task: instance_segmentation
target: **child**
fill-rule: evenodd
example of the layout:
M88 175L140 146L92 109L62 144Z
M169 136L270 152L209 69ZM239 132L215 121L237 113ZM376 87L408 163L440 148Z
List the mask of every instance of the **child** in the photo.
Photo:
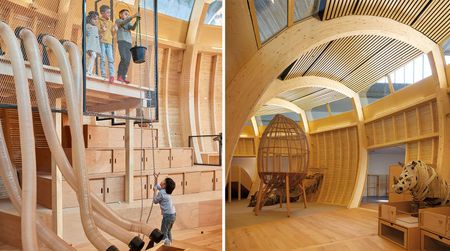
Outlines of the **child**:
M118 80L122 82L129 83L126 79L128 68L130 63L131 55L130 50L132 46L132 39L131 30L135 30L137 25L139 21L139 17L138 14L132 15L134 16L129 16L129 11L126 9L122 9L119 13L120 19L116 19L116 24L118 28L117 37L120 56L120 62L118 68ZM138 18L133 25L130 23L133 18Z
M86 49L88 56L89 54L89 58L87 61L87 75L90 76L92 75L93 67L97 56L101 51L100 46L99 33L97 25L99 16L98 12L92 11L90 11L86 19L87 24L86 25Z
M100 10L101 17L99 20L100 39L101 55L101 73L102 77L106 79L105 65L106 57L107 57L108 62L109 78L109 82L112 83L114 82L114 60L112 42L113 38L113 34L115 31L116 27L110 19L111 12L110 8L106 5L101 5Z
M161 225L161 230L164 235L164 244L170 246L172 242L172 238L171 231L173 225L176 219L176 215L175 208L173 205L171 195L175 187L175 182L170 178L166 178L165 180L161 181L161 183L155 186L154 189L156 192L156 188L159 192L153 199L153 204L160 204L161 210L163 217Z

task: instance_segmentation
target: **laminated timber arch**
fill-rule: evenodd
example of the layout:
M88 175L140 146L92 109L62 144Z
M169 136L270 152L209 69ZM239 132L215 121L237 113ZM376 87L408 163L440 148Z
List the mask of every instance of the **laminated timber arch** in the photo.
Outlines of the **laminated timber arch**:
M311 18L297 24L286 30L270 41L255 54L240 70L235 76L228 76L226 91L227 103L233 105L227 105L226 114L227 121L226 126L227 130L226 145L226 171L228 176L231 157L237 143L239 134L246 120L251 114L271 84L286 67L295 60L304 52L312 49L318 45L340 38L357 35L377 35L392 38L413 46L425 53L432 51L433 58L442 57L438 46L430 39L412 27L387 18L368 16L347 16L325 21L321 21ZM358 188L353 191L353 195L349 207L358 206L360 196L356 195L363 191ZM446 80L439 77L439 84L442 88L447 86ZM365 141L360 133L358 137L362 146ZM442 75L443 63L439 63L442 67L438 76L445 76L445 71ZM357 129L362 128L363 124L360 122ZM445 148L440 147L440 153ZM358 116L360 121L363 117Z
M307 120L306 112L302 109L293 103L289 101L279 98L273 98L266 102L267 106L268 105L276 106L288 109L296 113L300 114L304 127L305 133L309 133L309 126Z

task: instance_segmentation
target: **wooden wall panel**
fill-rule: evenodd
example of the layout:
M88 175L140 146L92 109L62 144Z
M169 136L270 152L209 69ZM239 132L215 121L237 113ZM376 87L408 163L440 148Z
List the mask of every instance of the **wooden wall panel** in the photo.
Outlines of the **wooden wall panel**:
M311 163L309 169L310 172L320 172L324 174L324 179L321 191L318 200L319 202L346 206L350 200L356 180L356 175L358 166L358 144L357 129L355 126L324 132L315 133L310 135L311 139Z
M171 57L170 65L169 70L170 68L168 91L168 108L170 124L171 137L173 146L183 146L182 143L181 126L182 126L180 118L180 92L180 84L181 71L183 52L182 50L172 50Z

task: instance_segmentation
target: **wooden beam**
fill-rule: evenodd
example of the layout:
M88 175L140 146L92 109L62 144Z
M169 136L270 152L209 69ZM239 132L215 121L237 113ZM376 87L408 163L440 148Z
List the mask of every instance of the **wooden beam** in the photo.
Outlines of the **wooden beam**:
M288 27L292 26L294 23L294 15L295 5L295 1L293 0L288 0L288 4L287 8L288 12Z
M136 108L143 104L141 99L131 98L127 98L122 100L118 101L90 107L89 111L94 112L98 112L98 113L115 111Z
M51 162L52 190L52 222L53 230L58 236L63 237L63 204L62 199L63 201L62 190L62 175L60 171L52 154ZM62 118L61 113L53 113L54 122L57 135L61 144L62 134ZM59 98L55 100L55 108L61 108L61 99Z
M125 135L125 140L126 162L126 167L125 173L126 171L125 184L125 200L128 204L134 201L134 144L135 146L134 137L134 120L126 120ZM136 109L126 109L126 115L131 117L136 115Z
M202 120L201 111L201 98L200 96L202 85L200 78L202 67L202 63L203 57L202 53L198 53L197 55L197 59L195 69L195 75L194 92L195 112L196 128L197 134L202 134L201 124ZM204 152L206 150L205 148L204 139L202 138L197 138L192 140L198 142L198 148L200 152Z
M210 75L209 96L209 101L210 119L210 123L211 127L210 129L212 134L216 134L219 133L217 129L216 122L216 116L217 118L216 109L216 92L217 78L218 68L217 70L218 59L218 55L212 57L212 61Z
M200 28L203 23L208 7L209 4L206 4L204 0L195 0L194 5L192 10L187 33L185 42L186 40L186 45L192 45L196 43Z
M169 85L170 71L171 57L171 53L172 49L170 48L165 49L165 50L162 69L164 77L162 82L161 83L160 87L161 95L161 103L165 107L164 112L161 117L163 121L163 128L162 128L166 137L166 143L168 147L172 147L172 139L170 127L169 112Z
M253 28L257 45L257 46L259 49L262 45L259 30L259 26L257 20L256 11L254 3L254 0L248 0L248 4L252 21L253 25Z
M255 137L259 137L260 135L258 126L256 120L255 116L252 116L251 119L251 121Z

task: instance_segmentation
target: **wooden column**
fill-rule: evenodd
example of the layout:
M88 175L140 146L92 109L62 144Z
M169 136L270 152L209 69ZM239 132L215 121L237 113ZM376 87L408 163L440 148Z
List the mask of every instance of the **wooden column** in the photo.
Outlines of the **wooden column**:
M125 189L125 201L129 203L134 200L133 181L134 183L134 120L127 120L126 123L125 131L126 165ZM127 109L126 114L128 117L135 116L137 110L133 109Z
M62 175L57 165L55 160L52 155L51 161L52 191L52 226L53 230L58 236L63 237L63 221L62 186ZM55 125L56 132L61 144L62 128L62 118L61 113L54 113L53 117ZM61 100L59 97L55 102L55 108L61 108Z

